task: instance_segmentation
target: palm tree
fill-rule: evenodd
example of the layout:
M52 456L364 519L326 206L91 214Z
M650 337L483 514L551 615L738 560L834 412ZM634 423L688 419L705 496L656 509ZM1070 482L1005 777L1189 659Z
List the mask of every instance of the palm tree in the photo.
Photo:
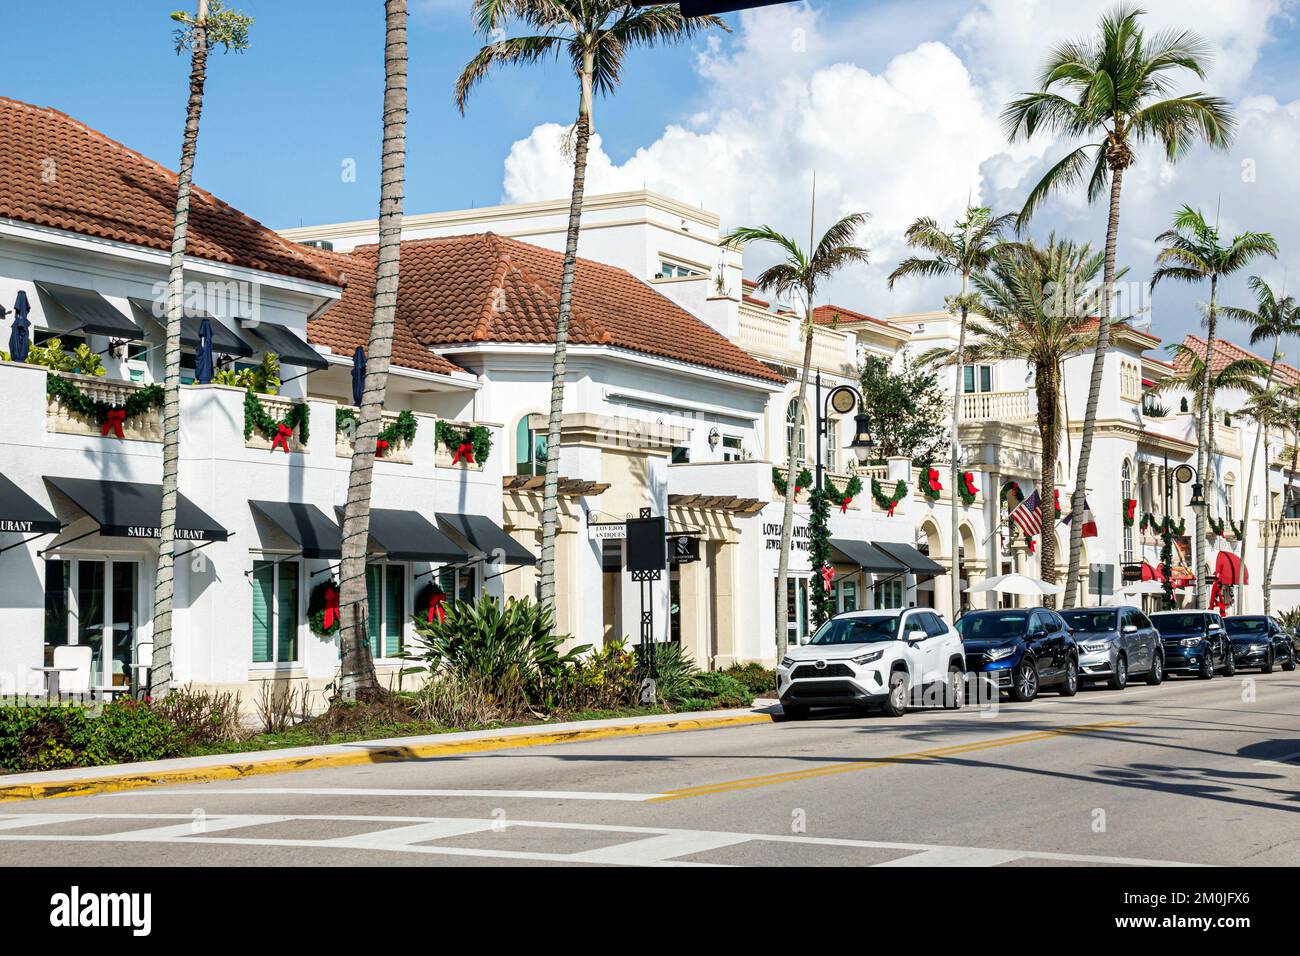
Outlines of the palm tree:
M579 84L578 112L573 132L574 171L556 327L543 499L540 597L543 604L553 606L555 595L555 543L558 525L559 460L568 334L589 140L592 130L592 106L595 91L611 96L621 80L626 53L631 47L683 42L711 26L730 30L717 16L683 18L677 3L638 7L627 0L473 0L472 13L478 32L485 38L503 29L508 21L517 20L536 33L496 40L482 47L461 73L455 87L456 102L463 115L470 90L496 66L536 63L550 56L567 55Z
M1283 492L1278 524L1273 530L1262 588L1265 614L1271 613L1271 586L1282 537L1281 524L1295 493L1294 481L1300 461L1300 409L1300 390L1293 386L1289 386L1278 395L1278 405L1275 412L1278 423L1287 427L1291 434L1290 455ZM1266 484L1266 501L1269 493ZM1267 474L1267 455L1266 451L1266 478ZM1266 519L1265 527L1269 526Z
M174 583L174 542L179 470L181 329L184 307L184 261L187 237L192 179L205 86L208 52L213 45L237 52L246 51L252 18L224 8L220 0L198 0L196 16L174 11L170 17L181 26L175 31L176 51L191 50L189 89L178 179L170 257L164 355L163 462L159 549L155 579L150 693L160 698L169 692L172 680L171 630Z
M372 479L377 440L382 421L398 292L405 163L405 132L407 112L407 0L385 0L385 74L379 231L373 313L368 343L365 385L357 422L342 530L342 558L340 568L341 654L340 695L345 699L369 698L380 692L368 641L368 595L366 581L366 554L368 549Z
M1098 140L1075 148L1048 171L1030 193L1018 220L1022 228L1041 202L1052 192L1075 187L1087 177L1089 202L1099 197L1109 184L1109 211L1105 249L1104 286L1071 508L1072 516L1065 607L1074 607L1078 589L1087 476L1110 329L1122 181L1126 169L1134 163L1138 146L1159 142L1171 163L1187 152L1198 139L1220 149L1229 146L1235 123L1227 101L1201 93L1171 95L1171 73L1186 71L1203 80L1210 52L1203 39L1191 32L1164 32L1148 39L1140 23L1142 10L1121 6L1101 18L1096 36L1059 45L1052 53L1041 74L1041 89L1011 102L1002 113L1010 140L1029 137L1042 127L1075 140L1085 137Z
M1197 476L1208 485L1207 463L1212 464L1213 421L1207 418L1213 395L1212 368L1217 326L1217 295L1219 278L1241 271L1255 258L1265 255L1276 258L1278 246L1271 234L1250 232L1235 236L1226 246L1221 243L1217 227L1208 224L1199 210L1184 204L1175 215L1172 228L1156 236L1156 242L1163 245L1156 258L1156 267L1151 280L1151 289L1164 279L1193 283L1209 281L1209 301L1206 310L1206 362L1201 367L1202 382L1197 395L1198 425ZM1203 590L1201 583L1202 555L1207 528L1204 509L1196 512L1195 554L1196 580L1194 585L1196 604L1200 608ZM1200 428L1200 422L1208 422L1208 427Z
M1262 440L1270 420L1276 425L1276 419L1267 415L1266 410L1269 406L1263 399L1273 395L1275 373L1281 354L1282 336L1300 335L1300 308L1292 296L1277 297L1269 285L1260 276L1252 276L1248 284L1256 298L1256 310L1227 306L1221 309L1223 316L1244 322L1251 326L1250 343L1255 346L1265 341L1272 341L1267 374L1261 395L1261 411L1265 412L1264 416L1255 418L1257 426L1250 461L1242 506L1242 534L1238 543L1241 561L1245 561L1249 529L1249 512L1255 473Z
M1244 413L1255 425L1257 432L1256 453L1260 443L1258 439L1262 437L1265 465L1263 472L1265 512L1262 524L1261 545L1267 559L1270 553L1268 523L1270 519L1268 504L1270 497L1270 444L1268 436L1273 429L1285 429L1291 426L1293 413L1287 400L1290 390L1271 384L1253 394L1243 408ZM1251 484L1248 480L1245 504L1243 504L1242 533L1239 543L1243 562L1246 549L1248 526L1248 508ZM1263 583L1264 614L1268 615L1271 611L1271 583L1272 561L1267 561L1266 573ZM1251 474L1253 478L1255 459L1252 454ZM1278 534L1273 550L1274 556L1280 539ZM1296 465L1293 448L1292 472ZM1277 362L1275 357L1270 367Z
M741 227L722 238L721 246L735 249L751 242L765 242L776 246L785 257L761 273L756 280L757 287L781 297L798 292L804 297L804 313L801 330L804 347L794 420L787 452L787 489L795 489L797 436L801 431L805 397L809 378L815 327L813 316L816 295L823 282L847 265L869 262L869 250L854 243L856 234L870 215L866 213L853 213L844 217L828 229L814 247L810 225L810 251L805 251L796 240L782 234L771 226ZM777 586L777 660L783 659L786 653L788 604L787 585L794 505L793 492L785 494Z
M1103 268L1104 253L1093 251L1090 244L1078 244L1051 236L1044 247L1030 241L996 250L991 268L970 278L978 294L972 301L971 343L966 349L966 362L1023 361L1033 370L1037 421L1041 447L1039 491L1042 544L1039 554L1040 577L1052 583L1057 579L1054 490L1062 424L1062 364L1068 357L1084 350L1091 340L1086 321L1096 297L1087 291ZM921 356L922 361L956 362L956 355L948 349L934 349Z
M904 259L888 278L890 289L902 277L940 277L961 276L961 291L957 296L949 297L948 307L959 316L958 344L952 416L950 488L958 488L960 448L959 433L961 417L963 359L968 315L970 310L969 285L972 275L986 270L992 263L996 251L1005 245L1002 235L1015 219L1011 213L995 218L989 208L968 206L962 218L955 223L951 232L944 232L933 217L915 219L904 235L909 246L930 253L928 257L914 256ZM954 506L951 510L951 573L952 606L955 612L961 605L958 550L960 511Z

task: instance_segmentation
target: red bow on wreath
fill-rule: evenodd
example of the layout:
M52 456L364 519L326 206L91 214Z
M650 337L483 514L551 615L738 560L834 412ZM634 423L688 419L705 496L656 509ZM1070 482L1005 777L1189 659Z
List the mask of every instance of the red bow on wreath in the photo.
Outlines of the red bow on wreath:
M973 473L969 471L963 472L963 479L967 493L973 496L978 494L978 488L975 482Z
M271 450L273 451L278 447L282 447L286 454L289 452L289 447L288 442L293 433L292 428L282 423L277 425L277 433L272 442Z
M898 504L898 500L892 500L888 507L887 516L891 517L895 515L895 510Z
M821 568L820 574L822 578L824 586L827 591L831 590L834 574L834 570L831 566L827 565Z
M841 513L846 513L849 505L853 500L852 496L846 496L841 502L840 507Z
M1125 515L1126 519L1130 524L1133 521L1137 504L1137 499L1128 499L1125 504Z
M933 492L941 492L943 487L940 481L938 469L933 468L928 469L928 480L929 490Z
M1031 537L1027 538L1028 548L1028 552L1032 554L1036 552L1036 546L1035 539Z
M339 591L332 586L328 586L324 595L323 626L326 631L332 628L340 619Z
M473 454L474 448L472 443L468 442L462 442L453 457L452 461L453 465L463 460L468 464L475 464Z
M432 596L430 602L427 613L427 620L431 624L436 616L439 622L445 621L445 612L443 604L447 595L439 593Z
M377 439L376 444L376 457L382 458L385 450L389 447L389 442L382 439Z
M111 409L106 413L106 418L102 425L101 436L107 436L111 430L116 438L120 439L124 438L123 426L126 414L125 409Z

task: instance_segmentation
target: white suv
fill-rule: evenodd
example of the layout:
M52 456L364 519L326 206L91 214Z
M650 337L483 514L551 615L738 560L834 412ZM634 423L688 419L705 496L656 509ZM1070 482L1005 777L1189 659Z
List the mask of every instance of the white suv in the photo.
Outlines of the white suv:
M959 708L965 698L963 645L959 633L932 609L920 608L844 612L823 624L805 646L791 647L777 669L777 687L785 716L794 719L805 717L812 706L864 706L879 703L890 716L902 716L915 692L928 687L940 691L944 708Z

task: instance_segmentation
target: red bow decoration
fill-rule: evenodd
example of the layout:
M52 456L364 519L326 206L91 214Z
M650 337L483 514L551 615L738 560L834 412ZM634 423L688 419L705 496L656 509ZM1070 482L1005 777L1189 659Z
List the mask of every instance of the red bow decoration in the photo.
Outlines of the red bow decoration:
M293 433L292 428L282 423L277 425L277 433L272 442L271 450L273 451L278 447L282 447L286 454L289 452L289 447L288 442Z
M116 438L120 439L124 438L123 426L126 414L125 409L111 409L106 413L106 418L102 425L101 436L107 436L111 430Z
M385 450L389 447L389 442L382 439L377 439L376 444L376 457L382 458Z
M1125 515L1127 520L1131 523L1134 519L1137 503L1137 499L1128 499L1125 503Z
M796 485L794 492L794 499L797 501L798 496L802 489L801 486Z
M841 513L846 513L849 505L853 500L852 496L846 496L841 502L840 507Z
M928 471L928 483L930 491L935 492L941 492L943 487L939 478L939 473L937 469L931 468Z
M431 597L427 615L428 623L432 623L436 615L439 622L445 621L445 611L443 605L446 596L443 594L435 594Z
M453 457L452 462L454 464L459 463L462 459L468 464L475 464L473 453L474 449L472 443L468 442L462 442Z
M963 478L966 490L972 496L978 494L978 488L975 482L973 473L969 471L963 472Z
M324 595L323 628L327 631L340 621L340 614L339 591L331 585L327 587Z
M893 517L899 500L895 500L890 502L886 516Z
M834 571L832 567L828 565L822 567L820 574L823 580L824 586L827 591L831 590L832 582L834 575Z
M1028 545L1028 550L1031 554L1036 552L1036 544L1034 538L1031 537L1027 539Z

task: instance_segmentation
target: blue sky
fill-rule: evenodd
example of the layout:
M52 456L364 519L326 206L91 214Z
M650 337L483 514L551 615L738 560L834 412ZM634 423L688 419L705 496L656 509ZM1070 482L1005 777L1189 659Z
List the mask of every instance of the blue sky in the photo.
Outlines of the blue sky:
M851 210L873 212L867 235L875 264L836 281L831 294L845 306L877 314L941 306L946 289L913 283L887 292L883 278L905 252L900 236L918 214L954 219L969 194L1002 210L1015 209L1036 177L1068 145L1046 141L1008 148L996 121L1002 102L1032 84L1038 63L1053 42L1085 33L1110 0L936 0L932 2L823 0L727 17L736 32L691 47L634 51L617 99L599 103L589 193L646 185L721 212L725 226L765 221L800 234L806 229L808 179L818 170L820 226ZM381 0L238 0L234 5L255 17L250 52L211 58L196 181L273 228L373 217L377 206L383 23ZM1231 154L1196 151L1176 168L1145 154L1126 180L1120 255L1138 281L1149 275L1154 237L1182 201L1223 210L1224 229L1271 229L1288 250L1282 261L1259 269L1276 284L1300 278L1300 180L1293 167L1300 150L1300 41L1293 0L1145 0L1151 28L1188 27L1203 33L1217 53L1206 87L1237 104L1243 129ZM467 0L411 0L407 211L411 213L563 196L570 175L556 146L557 128L573 119L575 86L564 65L501 72L477 88L462 119L451 100L454 79L482 42L469 28ZM169 12L186 0L49 0L12 6L5 16L5 95L62 110L166 165L175 166L184 111L187 59L173 53ZM1034 226L1101 242L1104 210L1067 196L1046 205ZM1173 339L1196 326L1196 291L1158 291L1150 312L1156 332ZM340 171L348 159L356 161L357 181L344 182ZM746 258L751 276L765 262L754 249Z

